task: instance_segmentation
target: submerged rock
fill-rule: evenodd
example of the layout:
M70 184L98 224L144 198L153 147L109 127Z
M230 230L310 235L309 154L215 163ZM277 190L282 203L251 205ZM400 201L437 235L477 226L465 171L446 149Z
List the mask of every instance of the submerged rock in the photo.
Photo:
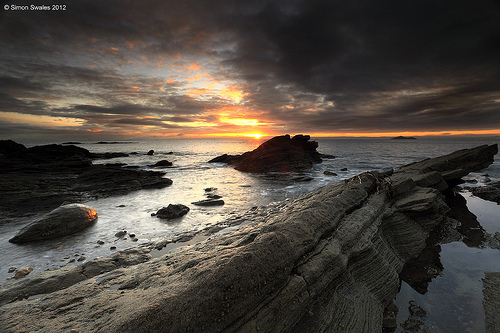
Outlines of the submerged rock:
M191 203L198 206L216 206L223 205L226 203L221 199L214 199L210 198L208 199L202 200L194 202Z
M322 163L321 154L316 150L318 143L314 141L310 141L310 135L297 135L291 138L289 134L275 137L265 142L253 151L245 153L241 155L229 155L225 154L209 161L209 163L220 162L234 165L235 169L241 171L255 173L278 172L287 172L304 170L312 167L314 163Z
M202 200L191 203L198 206L216 206L223 205L226 203L221 199L209 199Z
M153 165L150 166L154 167L166 167L171 166L174 164L170 161L166 160L162 160L157 162Z
M87 228L97 221L97 213L92 207L81 204L67 204L57 208L20 230L18 234L8 241L12 243L21 243L56 238L70 235Z

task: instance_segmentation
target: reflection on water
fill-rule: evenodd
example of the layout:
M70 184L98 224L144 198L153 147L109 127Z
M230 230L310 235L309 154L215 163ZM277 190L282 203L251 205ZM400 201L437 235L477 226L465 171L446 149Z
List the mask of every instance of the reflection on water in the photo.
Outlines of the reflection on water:
M447 202L453 210L448 215L461 223L455 225L451 222L432 234L428 241L427 247L419 257L408 263L401 274L402 282L401 290L396 300L399 309L398 322L404 325L410 316L410 302L415 301L427 313L419 330L410 330L400 326L396 332L426 332L426 328L433 332L485 332L485 318L483 307L482 280L486 271L500 272L500 250L488 248L488 235L500 231L499 208L496 204L472 197L468 192L463 196L459 194L448 197Z

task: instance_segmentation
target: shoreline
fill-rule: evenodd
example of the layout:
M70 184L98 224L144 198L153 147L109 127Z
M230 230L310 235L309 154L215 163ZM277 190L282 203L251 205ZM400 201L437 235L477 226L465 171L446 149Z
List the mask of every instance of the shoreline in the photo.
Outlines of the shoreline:
M173 331L226 329L244 331L256 326L265 331L298 331L306 327L315 332L323 313L329 313L331 328L347 325L355 331L362 327L378 330L383 312L397 293L400 272L406 262L424 248L428 232L440 224L448 207L441 192L448 187L446 180L452 183L472 170L482 169L494 160L490 155L497 152L497 147L484 146L417 163L393 173L367 172L345 181L326 186L287 202L274 213L223 234L216 234L206 241L124 269L118 269L97 279L95 283L79 284L68 288L68 295L61 291L33 300L7 304L2 307L2 316L5 320L4 327L15 331L20 323L14 318L18 308L24 304L38 304L25 314L22 325L33 328L48 327L55 330L64 327L96 331L148 331L167 326ZM58 309L68 303L71 310L58 314L56 321L47 322L36 309ZM98 304L105 316L90 322L87 317ZM77 318L71 315L75 310L84 316ZM345 316L346 311L358 316ZM345 298L345 293L357 296Z

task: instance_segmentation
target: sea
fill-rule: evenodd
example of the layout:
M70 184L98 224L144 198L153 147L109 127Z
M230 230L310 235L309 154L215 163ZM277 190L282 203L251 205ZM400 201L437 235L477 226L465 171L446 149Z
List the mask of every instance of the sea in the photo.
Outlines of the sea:
M20 268L30 266L34 268L32 274L69 265L73 265L111 254L117 251L162 239L172 238L187 233L201 230L210 226L241 215L248 210L292 199L302 194L367 171L395 168L414 162L481 145L499 143L500 137L451 137L420 137L415 140L395 140L387 138L311 138L319 143L318 152L336 157L327 158L307 171L290 174L252 174L240 172L222 163L208 163L212 158L225 154L239 154L256 148L266 139L242 138L212 139L178 139L114 141L103 142L91 141L74 144L95 153L114 152L126 153L130 156L103 160L95 160L93 164L121 163L147 170L160 170L173 181L172 185L162 189L141 190L128 194L83 202L93 207L98 212L98 222L81 233L56 240L17 245L7 242L18 230L40 216L20 219L0 227L0 285L13 274L7 271L12 267ZM441 245L441 259L445 270L432 281L426 294L420 295L403 282L397 305L401 308L397 319L401 323L408 314L408 301L415 300L428 312L424 323L434 332L484 332L484 313L482 309L482 279L485 271L500 271L500 251L486 248L470 248L461 242ZM500 232L500 206L465 193L469 208L488 233ZM467 186L480 186L500 180L500 158L498 154L494 163L486 169L469 175L465 179L471 181ZM151 215L169 204L184 204L190 208L189 213L181 218L166 221ZM207 193L219 195L225 202L224 206L206 207L196 206L191 203L207 198ZM173 166L160 169L151 166L162 160L170 160ZM115 234L122 230L135 235L136 241L129 237L116 238ZM20 141L27 146L56 142ZM146 154L151 150L155 151L153 155ZM400 326L397 332L405 332Z

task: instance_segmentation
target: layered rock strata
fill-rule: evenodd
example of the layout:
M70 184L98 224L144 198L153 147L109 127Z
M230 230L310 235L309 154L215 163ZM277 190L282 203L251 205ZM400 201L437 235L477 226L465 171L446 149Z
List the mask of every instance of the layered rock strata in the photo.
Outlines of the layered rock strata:
M494 145L479 147L413 164L393 172L368 172L298 197L267 216L222 234L214 235L202 243L123 269L118 269L71 286L64 284L60 289L38 299L13 302L0 307L0 328L7 332L37 331L46 332L77 330L84 332L306 332L381 332L384 310L391 303L399 289L399 275L405 262L418 255L425 245L429 232L447 218L445 214L449 209L444 200L443 191L465 173L479 170L491 164L498 148ZM3 285L0 299L19 299L15 293L5 294L14 289L21 290L23 280Z

